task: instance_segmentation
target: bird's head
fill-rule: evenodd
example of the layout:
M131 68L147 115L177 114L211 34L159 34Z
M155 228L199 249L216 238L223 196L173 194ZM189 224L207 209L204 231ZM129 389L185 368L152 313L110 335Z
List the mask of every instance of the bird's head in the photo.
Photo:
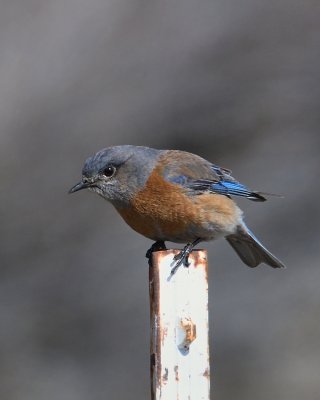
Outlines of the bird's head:
M107 200L118 206L127 206L136 193L143 188L162 151L140 146L124 145L106 148L99 151L94 155L86 160L82 172L82 180L70 189L68 193L73 193L80 190L85 189L95 192Z

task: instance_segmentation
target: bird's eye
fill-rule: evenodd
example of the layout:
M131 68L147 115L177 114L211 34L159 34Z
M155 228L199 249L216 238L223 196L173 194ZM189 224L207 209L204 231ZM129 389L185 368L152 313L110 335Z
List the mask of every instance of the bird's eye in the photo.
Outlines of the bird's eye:
M110 165L106 167L103 171L103 175L104 175L109 178L113 176L116 170L114 166Z

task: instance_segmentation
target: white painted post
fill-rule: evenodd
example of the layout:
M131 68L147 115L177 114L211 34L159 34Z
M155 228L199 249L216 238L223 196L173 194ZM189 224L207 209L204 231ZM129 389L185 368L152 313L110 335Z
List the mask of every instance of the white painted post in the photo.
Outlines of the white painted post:
M210 400L210 381L208 323L208 292L207 259L206 251L201 250L193 251L189 257L190 267L180 266L174 275L170 275L172 268L171 264L174 256L179 250L153 252L149 275L150 289L151 345L151 384L152 400Z

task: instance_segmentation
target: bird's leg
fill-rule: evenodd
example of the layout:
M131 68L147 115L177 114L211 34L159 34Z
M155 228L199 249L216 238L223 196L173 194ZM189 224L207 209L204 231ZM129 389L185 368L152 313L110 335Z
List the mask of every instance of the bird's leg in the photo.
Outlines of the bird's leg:
M157 251L166 250L165 242L163 241L156 241L156 242L152 244L152 245L148 250L146 254L146 258L148 258L150 265L152 254L153 252Z
M188 267L190 263L189 264L188 258L193 249L201 240L200 238L195 239L192 243L188 243L182 250L182 251L175 255L173 261L171 265L173 267L171 271L171 276L174 275L177 270L183 263L185 267Z

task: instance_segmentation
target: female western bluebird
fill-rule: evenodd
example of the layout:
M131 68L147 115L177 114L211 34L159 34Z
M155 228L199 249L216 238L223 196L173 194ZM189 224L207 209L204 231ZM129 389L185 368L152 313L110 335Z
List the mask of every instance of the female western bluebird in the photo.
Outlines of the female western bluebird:
M263 262L275 268L284 267L283 263L270 253L245 225L242 212L231 198L239 196L255 201L265 201L263 194L249 189L231 176L231 171L220 167L194 154L176 150L159 150L140 146L124 145L105 148L86 160L82 172L82 181L70 189L70 194L85 188L97 193L105 199L111 202L122 217L134 230L156 242L147 253L150 257L151 252L157 249L165 249L165 241L187 244L175 259L175 269L183 263L187 264L188 256L197 243L211 240L224 236L240 257L244 263L253 268Z

